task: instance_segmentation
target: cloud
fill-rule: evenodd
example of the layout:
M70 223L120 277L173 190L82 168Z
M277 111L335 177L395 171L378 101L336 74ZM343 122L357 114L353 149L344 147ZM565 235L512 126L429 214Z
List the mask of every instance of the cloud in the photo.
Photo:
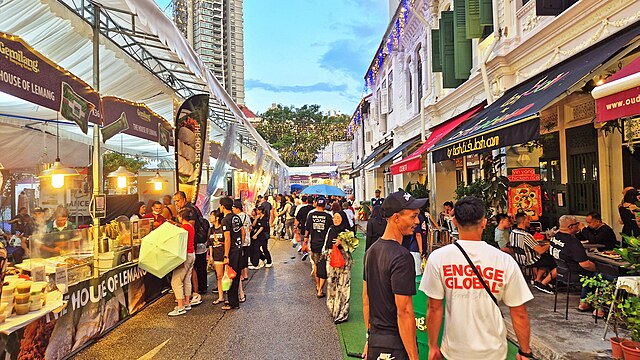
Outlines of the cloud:
M279 93L300 93L323 92L342 92L347 90L347 86L343 84L333 84L322 82L310 85L277 85L265 83L259 80L251 79L245 79L245 87L250 90L257 89L262 89L268 91Z
M376 50L371 50L369 42L363 44L360 40L342 39L333 42L329 44L329 49L322 56L319 61L322 68L333 71L335 70L343 72L354 79L363 79L369 64L371 60L371 54Z

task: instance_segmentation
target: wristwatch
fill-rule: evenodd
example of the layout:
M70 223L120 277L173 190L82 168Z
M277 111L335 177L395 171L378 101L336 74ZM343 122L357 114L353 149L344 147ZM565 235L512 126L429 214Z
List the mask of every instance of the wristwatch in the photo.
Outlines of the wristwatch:
M228 258L227 254L226 256L225 254L224 258Z

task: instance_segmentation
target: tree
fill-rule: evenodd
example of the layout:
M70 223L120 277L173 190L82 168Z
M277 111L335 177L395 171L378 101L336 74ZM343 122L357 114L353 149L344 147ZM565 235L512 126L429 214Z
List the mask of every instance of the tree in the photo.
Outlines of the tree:
M124 166L128 170L134 173L138 173L138 171L144 168L147 164L147 162L139 157L122 154L114 152L106 152L103 157L103 168L104 176L106 176L111 172L115 171L119 166Z
M348 115L324 116L320 110L320 106L316 104L299 107L278 105L261 114L262 122L255 127L258 132L272 147L278 151L283 161L289 166L295 167L302 166L308 166L315 161L318 152L333 141L349 141L345 130L350 119Z

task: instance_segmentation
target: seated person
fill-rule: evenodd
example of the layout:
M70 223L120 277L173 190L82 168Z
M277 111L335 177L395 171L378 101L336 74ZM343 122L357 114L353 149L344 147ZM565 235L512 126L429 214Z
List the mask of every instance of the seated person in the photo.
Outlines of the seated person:
M516 216L516 228L511 232L510 239L510 245L513 249L516 261L520 265L532 268L535 278L534 283L534 287L540 291L551 294L554 292L550 285L551 281L556 278L557 273L555 260L551 257L548 251L550 247L548 243L543 245L538 243L531 234L526 231L530 225L530 217L524 213L518 213Z
M587 227L582 223L578 223L579 230L576 234L577 238L582 241L587 241L592 244L598 244L605 245L604 250L612 250L618 246L618 242L615 234L612 228L603 222L600 214L596 212L591 212L586 217Z
M453 219L454 211L454 207L453 202L450 201L446 201L443 205L443 210L439 215L439 225L446 228L450 228L449 227L448 221L452 219Z
M582 276L593 276L596 269L596 265L588 259L585 249L575 235L579 230L579 223L573 215L562 215L559 220L559 230L551 241L551 253L554 258L564 260L572 273L576 273ZM582 287L581 299L578 310L583 311L590 311L591 307L585 300L586 296L590 290L586 287Z
M494 239L497 244L499 249L508 253L512 253L512 251L509 247L511 222L507 214L497 214L495 219L497 226L494 232Z

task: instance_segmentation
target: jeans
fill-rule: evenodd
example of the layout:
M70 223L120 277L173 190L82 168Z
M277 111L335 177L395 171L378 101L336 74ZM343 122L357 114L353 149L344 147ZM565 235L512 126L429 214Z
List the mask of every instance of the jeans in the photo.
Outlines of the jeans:
M203 292L207 292L207 264L206 253L201 254L195 254L194 270L195 269L198 281L198 291Z
M188 253L185 262L173 270L171 282L171 286L173 291L176 298L180 300L185 298L186 295L190 296L192 291L191 277L192 273L193 265L195 261L195 253Z
M236 277L232 281L231 287L227 293L229 305L232 307L239 307L239 295L240 273L241 269L240 266L242 254L242 251L229 251L229 266L237 273Z
M270 253L268 249L268 239L257 239L256 241L257 245L256 252L261 252L264 256L264 258L268 264L272 263L272 258Z

